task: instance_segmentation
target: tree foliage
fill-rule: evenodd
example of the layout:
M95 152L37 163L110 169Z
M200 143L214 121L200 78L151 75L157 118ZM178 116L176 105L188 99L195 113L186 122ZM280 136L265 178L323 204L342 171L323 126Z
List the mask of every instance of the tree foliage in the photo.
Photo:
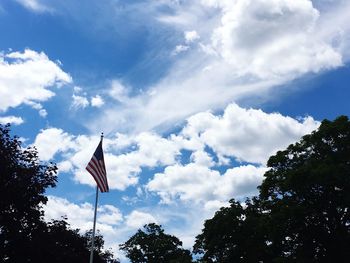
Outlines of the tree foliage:
M120 245L121 250L125 252L128 258L134 263L182 263L193 262L189 251L182 248L182 243L177 237L165 234L163 229L158 225L154 223L144 225L144 230L139 229L136 234L123 244Z
M258 200L255 198L252 200L247 200L244 207L238 202L232 199L229 207L223 207L217 211L212 219L206 221L201 234L196 237L193 252L202 256L198 262L220 262L224 263L237 262L270 262L269 246L266 242L266 235L261 225L263 221L261 209L255 204Z
M45 164L40 162L36 148L30 148L22 149L20 140L16 136L11 138L9 125L4 126L0 125L0 191L1 195L0 202L0 261L3 262L78 262L88 262L89 256L89 239L91 235L88 233L84 236L79 234L79 229L72 230L64 219L46 223L43 219L44 212L42 206L48 201L44 191L49 187L54 187L57 179L56 177L57 167L53 163ZM108 251L102 252L103 243L103 239L101 235L97 235L95 259L94 262L117 262Z
M290 146L285 150L279 152L270 158L268 162L270 169L265 175L265 179L260 188L260 196L265 210L270 211L270 225L278 224L279 228L270 227L270 236L273 241L272 247L276 252L278 258L294 260L298 259L299 262L346 262L350 257L350 213L349 209L350 203L350 123L347 117L341 116L333 122L327 120L323 121L319 129L311 134L303 137L301 141Z
M244 208L238 203L231 199L230 207L221 208L212 219L206 221L201 234L197 236L194 251L202 255L201 262L347 262L350 257L350 163L350 123L347 117L341 116L332 122L327 120L323 121L318 130L309 135L304 136L300 142L290 145L286 150L282 151L271 157L268 162L269 169L265 174L265 178L259 189L259 195L251 200L247 200Z
M65 218L61 220L53 220L47 224L47 227L36 235L36 239L33 243L34 247L33 250L37 252L34 256L36 260L35 262L49 262L56 263L67 262L84 263L88 262L90 255L90 250L91 231L88 231L85 235L81 235L79 229L71 229ZM117 263L118 261L114 259L110 251L103 251L104 239L98 232L95 236L94 251L94 263ZM45 248L45 252L41 251Z
M43 214L41 206L47 202L47 198L44 194L46 188L55 186L56 180L56 166L52 164L44 165L40 164L37 152L35 148L28 148L22 151L21 143L17 137L12 138L10 135L10 125L0 126L0 190L1 194L0 203L0 254L3 259L11 259L16 260L20 253L17 253L22 249L26 249L26 245L32 240L33 234L36 230L40 231L44 227L41 218Z

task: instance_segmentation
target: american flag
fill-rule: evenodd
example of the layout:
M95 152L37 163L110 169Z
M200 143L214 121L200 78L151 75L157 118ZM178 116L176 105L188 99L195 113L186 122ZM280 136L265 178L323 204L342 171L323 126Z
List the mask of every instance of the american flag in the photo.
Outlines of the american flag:
M97 184L97 185L101 192L108 192L109 190L107 179L103 153L102 146L102 138L94 153L90 161L87 165L86 170L92 175L95 180Z

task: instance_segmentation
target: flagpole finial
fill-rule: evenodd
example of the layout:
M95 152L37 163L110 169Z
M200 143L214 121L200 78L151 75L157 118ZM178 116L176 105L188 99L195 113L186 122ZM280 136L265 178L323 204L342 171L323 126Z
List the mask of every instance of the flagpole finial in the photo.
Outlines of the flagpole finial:
M103 131L102 133L101 131L101 141L103 139L104 135Z

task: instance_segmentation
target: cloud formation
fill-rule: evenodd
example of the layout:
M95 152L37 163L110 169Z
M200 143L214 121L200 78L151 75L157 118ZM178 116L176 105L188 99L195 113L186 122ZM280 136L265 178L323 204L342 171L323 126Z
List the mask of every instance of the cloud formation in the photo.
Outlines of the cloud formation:
M193 163L184 166L180 165L168 166L163 173L157 173L151 181L147 185L147 190L156 192L161 198L162 202L166 203L170 203L178 199L184 202L189 202L200 203L205 206L213 202L224 202L233 197L238 199L250 196L256 193L256 188L262 181L263 175L267 169L264 167L256 167L252 165L241 166L229 169L222 175L218 171L210 169L206 166L198 165Z
M174 133L164 137L155 133L143 132L135 135L119 134L112 134L104 139L105 158L110 189L124 190L129 186L138 184L140 175L144 168L164 168L164 172L157 173L147 186L148 190L157 193L166 202L170 202L173 197L178 197L182 200L224 201L230 195L240 196L244 194L240 192L234 187L229 189L221 196L214 192L228 181L242 187L247 193L254 191L256 186L260 183L266 162L268 157L318 127L319 123L310 117L304 119L300 121L275 113L265 113L260 110L250 109L244 109L235 104L230 104L222 115L215 115L209 112L199 113L187 119L187 123L178 133ZM41 130L34 142L42 160L59 159L60 172L72 172L77 182L94 186L94 182L84 169L96 147L99 140L99 136L71 135L58 128L49 128ZM253 164L254 166L238 166L221 174L216 168L222 165L232 165L232 160ZM197 185L198 195L191 191L193 185ZM246 184L241 182L240 177L248 179ZM190 153L188 161L184 150ZM202 184L203 180L209 184Z
M104 101L100 95L97 95L91 98L91 106L99 108L104 105Z
M183 129L181 134L185 137L195 139L211 147L218 156L223 157L233 157L239 161L254 163L265 164L268 157L277 152L277 150L285 148L291 143L298 140L303 135L309 133L317 128L319 123L311 117L307 117L299 121L287 116L284 116L278 113L266 113L261 110L253 109L245 109L240 107L236 104L229 104L221 117L208 112L199 113L188 118L187 124Z
M317 72L323 69L333 68L342 65L342 55L325 39L320 38L317 34L317 24L320 14L313 6L312 2L307 0L250 1L241 0L237 1L225 2L218 1L217 5L221 5L222 11L221 25L215 29L212 38L212 44L214 48L223 59L232 65L232 69L240 75L245 74L252 74L262 78L267 78L285 76L289 78L310 72Z
M57 62L52 62L44 52L39 53L29 49L27 49L22 52L9 52L11 53L0 52L0 111L5 111L18 106L22 104L27 104L39 110L43 109L40 103L46 101L55 95L51 88L54 87L58 87L72 82L72 79L70 75L62 70L61 65Z
M132 131L163 130L191 115L201 111L223 109L230 101L238 102L244 99L262 96L275 100L275 96L267 96L279 89L286 89L291 81L309 74L314 74L342 66L347 57L349 40L346 35L350 28L344 21L350 13L350 6L341 1L334 3L342 12L330 10L317 10L311 0L286 0L266 1L260 0L252 1L248 0L228 1L205 0L194 2L162 2L174 11L170 14L158 13L158 20L174 30L185 32L185 44L174 43L174 51L177 55L180 51L183 56L177 56L167 74L145 92L124 97L124 104L108 104L108 110L101 114L89 128L93 130L105 123L109 131L121 130Z
M11 116L3 116L5 117L0 117L0 124L5 124L9 123L15 125L19 125L23 123L24 121L21 117Z

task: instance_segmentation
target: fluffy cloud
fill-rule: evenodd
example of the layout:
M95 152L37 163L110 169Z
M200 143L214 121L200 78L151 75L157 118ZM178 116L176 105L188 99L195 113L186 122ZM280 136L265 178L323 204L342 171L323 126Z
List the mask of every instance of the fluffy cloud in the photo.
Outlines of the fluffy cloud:
M199 39L200 39L200 37L198 33L194 30L192 31L185 31L184 35L186 43L191 43Z
M147 185L147 190L156 192L161 198L163 202L170 203L178 199L182 201L189 202L201 203L205 205L209 202L208 207L214 202L224 202L233 197L238 198L243 198L256 193L256 187L261 183L266 167L257 167L250 165L237 167L230 169L222 175L217 171L212 170L207 167L191 163L185 166L180 165L168 166L163 173L156 174L152 180Z
M178 136L173 136L172 140L188 150L192 150L191 161L188 165L177 164L166 167L163 173L157 173L147 186L148 190L158 193L164 203L169 203L178 198L183 201L200 202L224 202L231 197L240 198L254 194L257 186L261 183L263 174L266 170L265 165L268 157L298 140L304 135L316 129L320 123L308 117L300 121L274 113L269 114L253 109L244 109L235 104L230 104L222 116L216 116L208 112L200 113L189 118L187 123ZM224 163L229 164L229 158L250 163L258 164L257 166L249 165L240 166L229 169L222 174L211 167ZM218 163L214 163L212 157L205 151L205 147L210 147L218 158Z
M75 86L73 90L74 90L74 92L72 96L71 108L75 109L76 110L80 109L84 109L90 106L93 107L99 108L103 106L105 102L101 96L99 95L94 96L89 99L87 93L83 91L83 88ZM115 95L115 91L112 89L115 88L115 81L113 81L111 87L112 85L112 88L109 93L110 96L113 97L112 95Z
M85 97L73 94L72 97L73 101L72 102L72 107L76 109L82 108L82 109L87 107L88 105L89 107L89 102L87 98Z
M63 198L52 196L48 196L48 201L45 207L45 216L46 220L57 219L63 216L67 216L69 220L73 227L79 228L84 231L91 229L91 225L93 218L94 212L94 208L92 204L88 203L77 204L69 202L68 200ZM123 216L118 208L112 205L99 205L98 210L97 208L98 213L97 220L101 225L105 225L114 226L119 225L122 220L123 222Z
M0 111L5 111L11 107L16 107L24 103L37 105L38 102L46 101L56 94L49 88L55 86L59 87L72 81L71 77L61 69L59 64L52 61L42 52L38 53L32 50L26 49L23 53L19 52L4 53L0 53Z
M223 115L217 115L207 112L197 114L189 118L187 123L179 133L169 135L166 139L154 133L146 132L135 135L126 135L118 134L109 136L104 139L105 157L110 188L122 190L131 185L137 185L139 175L144 168L166 167L163 175L159 174L155 176L157 182L162 178L170 178L168 188L150 183L149 189L159 192L166 199L164 193L157 190L162 189L171 189L172 179L181 181L188 180L188 185L195 185L203 176L209 182L222 180L220 173L210 168L223 164L230 165L230 158L246 162L257 164L258 166L265 165L267 158L278 150L282 149L318 127L319 123L310 117L299 121L276 113L268 114L258 110L241 108L235 104L231 104L226 109ZM50 160L59 154L62 161L58 164L62 171L72 171L77 182L94 186L94 182L84 169L96 147L98 140L98 136L75 136L67 134L63 130L55 128L47 128L38 134L34 143L37 147L42 160ZM183 157L182 150L190 151L189 164L184 166L181 158ZM183 194L181 199L186 200L196 197L196 192ZM255 187L260 181L261 170L257 170L254 179ZM216 198L209 186L210 194L206 192L205 187L197 190L205 194ZM181 188L172 188L176 193ZM212 153L207 152L207 146L211 149ZM190 177L191 173L199 175ZM230 194L237 193L231 189ZM247 180L252 179L247 174ZM177 195L171 192L170 196ZM216 156L218 161L213 161Z
M163 173L155 174L154 179L149 182L147 186L148 190L157 192L165 203L170 203L174 199L178 197L183 201L192 201L199 202L204 200L202 199L213 199L212 193L213 189L213 183L220 179L220 172L210 170L206 167L193 164L189 164L185 166L180 165L168 166Z
M126 217L126 222L127 226L128 226L135 229L140 228L146 224L151 223L158 223L154 216L148 213L143 212L135 210L134 210L127 216Z
M0 117L0 124L5 124L9 123L15 125L19 125L23 123L24 121L21 117L11 116L6 116L4 117Z
M285 0L267 1L261 0L253 1L249 0L227 1L204 0L195 2L187 1L175 2L163 1L172 11L172 15L159 13L158 20L182 32L187 32L188 41L197 40L191 43L191 49L187 49L188 45L178 45L178 51L186 49L182 56L174 57L174 62L166 75L150 88L151 92L129 95L123 107L118 104L108 105L109 110L103 113L88 127L94 130L103 123L107 123L107 129L112 131L120 127L137 132L156 129L161 130L194 114L201 111L223 109L228 103L263 95L271 100L277 97L270 95L277 89L287 89L290 81L310 73L314 74L341 66L347 59L349 53L348 48L350 42L347 36L350 28L345 21L350 13L350 5L338 0L333 9L317 10L310 0Z
M73 136L72 136L65 132L61 129L55 128L49 128L47 129L41 130L39 134L37 135L35 140L33 144L37 149L41 160L46 161L53 159L56 153L64 152L75 147L73 141Z
M99 108L100 107L104 104L104 100L100 97L102 96L97 95L96 96L91 98L91 106Z
M216 116L208 112L200 113L190 117L187 124L182 131L183 137L195 138L213 149L217 155L224 156L233 157L240 161L255 163L265 164L267 158L273 154L278 150L284 148L295 141L299 140L302 136L314 130L319 126L319 122L310 117L306 117L302 121L298 121L292 118L283 116L277 113L268 114L260 110L252 109L244 109L235 104L231 104L225 110L223 116Z
M316 23L319 18L319 13L313 6L311 1L307 0L289 0L267 1L260 0L254 1L238 0L240 1L224 2L222 9L223 11L221 26L215 29L213 36L213 45L220 55L233 66L233 70L240 74L253 74L263 78L278 76L284 76L293 77L308 72L317 72L322 69L333 68L342 65L342 60L341 55L331 44L317 37L310 37L311 34L317 34L317 30Z
M163 138L158 135L149 133L142 133L138 135L129 137L117 135L104 139L105 159L108 178L110 188L123 190L130 185L135 185L138 181L138 176L143 167L152 167L170 165L176 162L176 156L179 155L179 147L173 142ZM85 168L92 155L99 140L99 136L75 136L67 134L63 130L55 128L49 128L41 131L36 137L34 144L38 149L41 160L49 160L56 157L62 160L59 164L60 172L73 172L75 180L81 183L95 186L92 176L88 176ZM123 148L127 153L119 153ZM60 157L56 156L61 153Z

